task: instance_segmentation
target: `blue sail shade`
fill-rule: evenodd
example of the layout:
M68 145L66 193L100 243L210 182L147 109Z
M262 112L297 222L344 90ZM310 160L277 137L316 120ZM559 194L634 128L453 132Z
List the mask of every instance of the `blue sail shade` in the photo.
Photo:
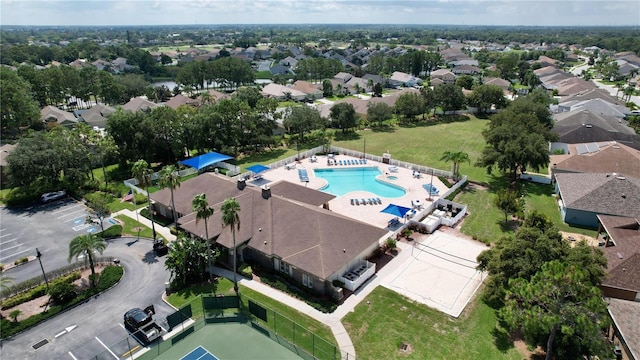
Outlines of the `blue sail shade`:
M181 164L201 170L201 169L214 164L220 162L231 159L233 159L233 157L215 152L211 152L206 154L205 154L188 159L180 162Z

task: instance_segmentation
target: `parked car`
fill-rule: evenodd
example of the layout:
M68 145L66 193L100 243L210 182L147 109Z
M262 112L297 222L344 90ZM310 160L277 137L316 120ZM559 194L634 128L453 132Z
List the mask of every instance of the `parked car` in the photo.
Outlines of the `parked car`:
M63 198L67 195L65 189L60 191L46 193L41 195L41 202L45 203Z
M136 338L145 343L149 343L160 337L162 330L160 326L156 324L152 317L154 313L153 306L149 306L144 311L139 308L135 308L131 309L124 314L124 320L125 328L131 332Z

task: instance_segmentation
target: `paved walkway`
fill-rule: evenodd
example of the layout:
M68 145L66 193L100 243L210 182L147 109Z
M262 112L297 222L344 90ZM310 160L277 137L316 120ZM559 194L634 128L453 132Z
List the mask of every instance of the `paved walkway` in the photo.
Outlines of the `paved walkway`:
M142 224L150 228L152 227L151 221L145 217L141 215L137 214L142 208L135 211L124 209L111 214L111 218L119 215L123 215L140 222ZM161 235L168 241L173 241L177 238L175 235L171 234L170 229L167 227L162 226L155 222L155 227L156 233Z
M304 302L289 295L259 282L243 278L238 281L240 284L289 306L327 325L331 330L337 342L342 354L342 358L355 359L356 354L354 346L345 328L340 320L349 313L375 288L383 282L387 276L395 270L399 264L403 263L408 260L411 255L411 245L398 242L397 246L400 250L398 255L375 275L357 291L350 296L331 314L327 314L317 310ZM212 271L216 275L231 279L233 278L233 273L225 269L214 267Z

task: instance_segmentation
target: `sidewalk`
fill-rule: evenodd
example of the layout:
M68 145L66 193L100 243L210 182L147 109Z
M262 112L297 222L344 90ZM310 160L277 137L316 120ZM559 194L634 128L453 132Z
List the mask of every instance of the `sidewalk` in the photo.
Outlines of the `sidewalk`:
M140 222L142 224L152 229L151 221L143 216L136 214L136 211L128 210L129 209L124 209L111 214L111 218L119 215L123 215ZM156 233L162 235L166 240L170 242L175 240L177 237L170 232L169 228L162 226L155 222L155 227ZM137 212L141 211L139 209Z

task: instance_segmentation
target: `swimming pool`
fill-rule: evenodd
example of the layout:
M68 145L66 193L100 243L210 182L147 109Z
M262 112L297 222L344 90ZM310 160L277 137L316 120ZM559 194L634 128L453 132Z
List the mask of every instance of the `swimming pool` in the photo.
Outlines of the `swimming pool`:
M314 170L315 176L327 180L328 184L319 190L335 195L340 196L353 191L367 191L381 197L392 198L402 197L406 194L405 190L398 186L393 185L377 180L375 177L381 174L380 170L376 167L360 167L356 168L330 169L318 169Z

